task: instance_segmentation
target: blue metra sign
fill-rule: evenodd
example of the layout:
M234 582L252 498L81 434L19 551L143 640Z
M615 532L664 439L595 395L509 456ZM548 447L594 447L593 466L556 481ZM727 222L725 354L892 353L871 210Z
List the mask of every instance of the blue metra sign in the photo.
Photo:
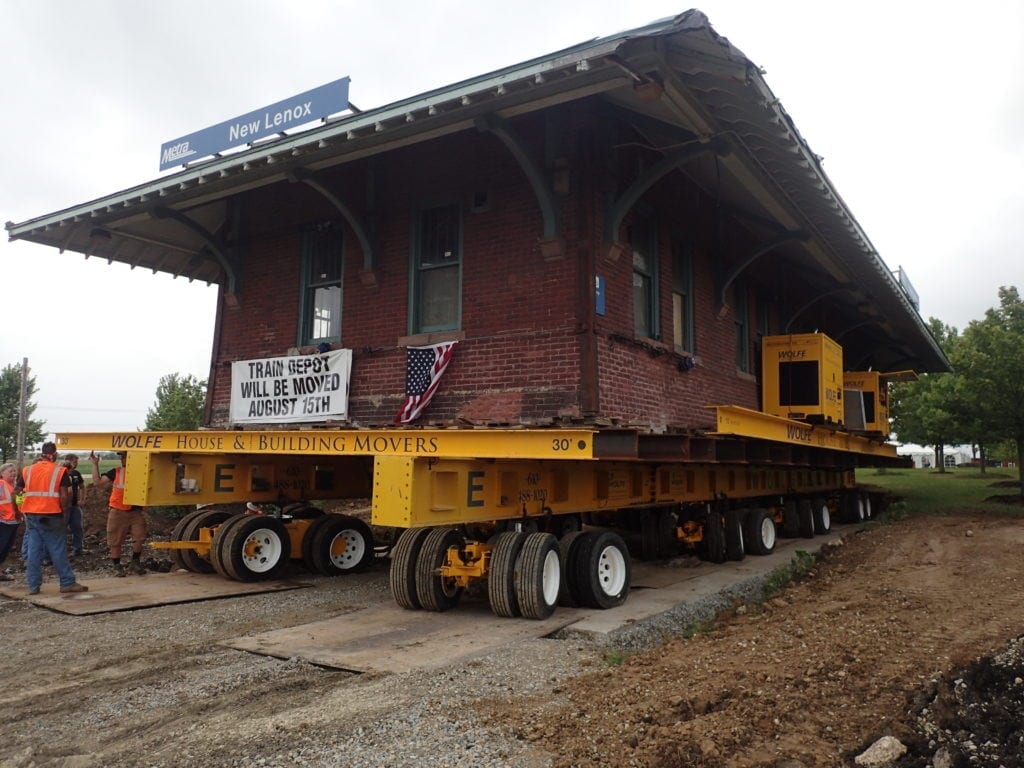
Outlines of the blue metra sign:
M165 143L161 146L160 171L211 155L226 149L248 143L269 135L348 109L349 76L232 119Z

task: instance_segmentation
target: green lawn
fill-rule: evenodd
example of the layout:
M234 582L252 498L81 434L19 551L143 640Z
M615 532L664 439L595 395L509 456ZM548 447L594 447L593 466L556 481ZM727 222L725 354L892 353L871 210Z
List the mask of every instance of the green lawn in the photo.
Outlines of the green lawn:
M986 497L1019 494L1020 486L998 487L996 483L1018 480L1017 470L989 469L984 475L977 468L957 468L941 473L931 469L858 469L856 475L858 482L883 488L890 491L902 501L903 510L908 514L949 514L964 511L980 511L1015 516L1024 517L1024 506L983 501Z

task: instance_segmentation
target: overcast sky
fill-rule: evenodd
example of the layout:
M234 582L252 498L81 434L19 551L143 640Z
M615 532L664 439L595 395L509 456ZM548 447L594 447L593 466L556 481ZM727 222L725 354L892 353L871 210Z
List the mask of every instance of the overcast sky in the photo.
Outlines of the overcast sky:
M0 54L4 101L0 132L0 217L18 223L158 178L159 147L167 141L345 76L351 77L350 101L365 110L591 39L676 14L692 6L657 0L474 0L391 0L387 3L238 0L151 2L140 0L0 0L4 41ZM700 6L715 28L758 65L890 269L904 266L920 296L922 314L961 328L996 304L999 285L1024 285L1024 2L1013 0L960 3L705 0ZM207 378L217 288L3 238L0 244L3 326L0 336L0 366L28 360L37 384L37 414L49 432L141 429L161 375L177 372Z

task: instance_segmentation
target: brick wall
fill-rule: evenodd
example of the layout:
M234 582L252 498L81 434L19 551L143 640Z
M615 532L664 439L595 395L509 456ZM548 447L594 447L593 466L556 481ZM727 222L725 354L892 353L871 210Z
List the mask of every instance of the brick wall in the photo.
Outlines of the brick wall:
M608 119L591 99L549 116L532 116L512 123L537 158L558 158L564 171L558 200L564 249L560 258L544 258L538 244L544 230L540 208L522 170L496 137L473 130L404 148L333 170L325 183L369 225L378 248L374 286L360 279L365 257L355 235L345 224L342 343L354 351L350 403L351 421L364 426L390 424L404 396L405 347L410 331L408 319L410 244L415 207L459 200L463 211L463 259L460 343L438 393L421 420L426 423L530 424L598 416L653 428L706 426L713 420L705 405L726 403L757 407L757 388L752 376L736 371L733 313L719 317L715 294L716 260L733 260L745 239L741 232L723 245L713 203L679 173L672 174L646 193L641 205L659 220L659 340L637 339L633 333L631 254L609 261L602 227L607 204L653 156L649 150L601 145L596 121ZM303 184L282 183L248 193L239 200L241 228L238 249L242 263L237 308L225 307L212 386L212 425L226 424L231 360L283 356L296 344L300 302L301 228L311 222L342 219L324 199ZM681 234L694 243L696 367L684 371L672 346L671 241ZM605 277L607 310L602 318L593 314L593 274Z

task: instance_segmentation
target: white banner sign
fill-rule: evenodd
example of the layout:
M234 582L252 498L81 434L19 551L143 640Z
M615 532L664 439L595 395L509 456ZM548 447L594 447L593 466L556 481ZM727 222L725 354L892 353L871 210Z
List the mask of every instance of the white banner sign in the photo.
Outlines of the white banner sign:
M348 394L352 357L350 348L330 352L307 355L232 362L230 417L231 423L302 422L347 418Z

